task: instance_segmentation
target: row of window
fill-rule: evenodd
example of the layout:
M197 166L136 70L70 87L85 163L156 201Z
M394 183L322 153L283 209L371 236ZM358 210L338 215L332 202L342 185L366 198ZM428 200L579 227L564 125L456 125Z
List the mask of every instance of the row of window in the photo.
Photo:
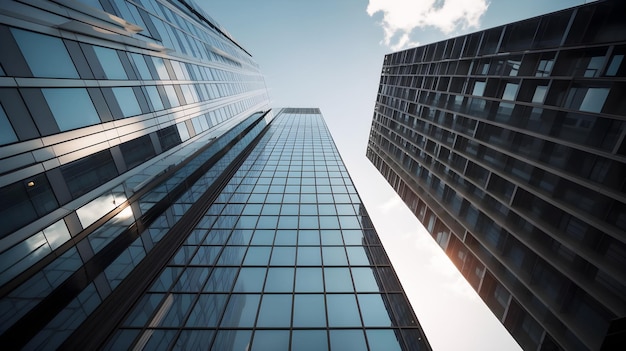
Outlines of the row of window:
M134 53L93 45L66 40L51 36L10 27L10 31L31 72L26 71L13 62L3 62L6 74L13 76L29 76L45 78L96 79L123 80L161 80L253 82L262 82L262 77L258 75L239 73L153 56ZM40 55L42 48L47 52L45 56Z
M622 41L626 38L619 13L623 13L626 9L625 4L617 1L613 1L574 10L566 10L538 18L534 18L455 38L431 44L390 54L385 57L385 64L397 65L418 62L426 62L511 52L532 49L550 48L562 45L573 46L578 44L591 43L595 44L610 41ZM569 20L574 21L568 30Z
M152 350L189 349L205 349L214 351L227 350L241 350L248 349L255 351L287 350L312 351L345 350L398 351L408 349L401 343L402 337L412 341L411 347L416 350L427 350L417 329L343 329L326 330L306 329L282 330L260 329L255 330L249 329L194 330L190 329L177 330L159 329L147 329L144 335L149 335L149 339L145 341L145 348ZM131 348L134 342L144 342L143 333L136 329L121 329L104 349L110 350L127 349Z
M626 46L617 46L612 48L604 47L592 49L568 49L537 53L527 53L523 55L514 55L439 62L423 63L414 63L407 65L385 66L382 83L404 86L415 86L418 77L426 81L434 77L449 76L466 76L555 77L624 77L626 73L626 64L623 64L626 51Z
M77 198L128 170L198 134L223 121L226 116L241 112L255 102L249 101L241 101L234 104L221 108L191 119L193 131L184 122L160 129L156 134L159 145L154 144L149 134L118 145L122 160L116 165L113 155L110 150L104 150L62 166L56 170L48 171L46 175L40 174L22 181L0 188L1 197L9 200L0 205L0 217L6 225L0 229L0 237L4 237L19 228L49 213L63 204ZM67 187L68 195L64 194L64 187ZM71 101L76 107L76 99ZM125 168L119 170L120 164ZM61 181L57 171L60 171ZM53 187L51 180L55 182Z

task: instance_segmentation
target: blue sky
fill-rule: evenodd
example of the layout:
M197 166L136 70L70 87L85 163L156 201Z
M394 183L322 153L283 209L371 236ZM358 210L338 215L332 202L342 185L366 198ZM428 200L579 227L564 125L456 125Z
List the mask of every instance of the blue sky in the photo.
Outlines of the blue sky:
M452 265L446 256L366 158L365 153L384 54L400 49L425 44L570 7L583 4L584 0L320 0L312 1L279 0L198 0L209 14L232 34L235 39L254 56L265 76L273 107L320 107L344 161L368 210L431 344L435 350L519 350L519 347Z

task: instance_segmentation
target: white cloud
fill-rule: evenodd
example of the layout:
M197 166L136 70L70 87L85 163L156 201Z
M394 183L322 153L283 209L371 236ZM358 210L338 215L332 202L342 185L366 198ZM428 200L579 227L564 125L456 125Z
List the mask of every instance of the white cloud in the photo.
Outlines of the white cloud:
M382 19L380 23L384 31L384 38L383 43L395 51L419 44L410 40L411 33L414 29L431 27L439 30L445 34L449 34L458 29L477 28L481 17L487 9L488 5L487 0L370 0L366 11L371 17L382 11Z

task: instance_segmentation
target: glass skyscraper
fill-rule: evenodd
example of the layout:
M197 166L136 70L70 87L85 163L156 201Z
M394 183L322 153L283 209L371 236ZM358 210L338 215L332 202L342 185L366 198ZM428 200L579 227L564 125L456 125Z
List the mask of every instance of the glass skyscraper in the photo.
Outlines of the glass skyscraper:
M626 23L622 17L626 10L625 1L600 1L387 55L383 65L367 155L451 259L472 286L525 350L574 350L621 349L626 343L626 106L624 98L626 91Z
M431 350L317 108L270 109L264 81L254 60L227 32L189 0L58 0L54 1L0 1L0 309L0 345L7 349L66 349L361 350Z

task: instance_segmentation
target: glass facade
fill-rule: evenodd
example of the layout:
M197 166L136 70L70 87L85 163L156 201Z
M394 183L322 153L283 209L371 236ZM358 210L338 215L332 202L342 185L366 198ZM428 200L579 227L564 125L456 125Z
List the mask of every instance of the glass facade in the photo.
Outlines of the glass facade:
M270 110L264 80L250 54L204 12L187 0L83 0L44 6L13 0L0 2L0 23L0 198L0 343L6 349L121 349L346 350L431 350L317 109Z
M625 2L605 0L387 55L384 61L367 155L522 347L529 350L595 350L623 345L626 286L624 267L626 263L626 196L626 134L622 54L626 45L626 27L617 14L626 11Z

